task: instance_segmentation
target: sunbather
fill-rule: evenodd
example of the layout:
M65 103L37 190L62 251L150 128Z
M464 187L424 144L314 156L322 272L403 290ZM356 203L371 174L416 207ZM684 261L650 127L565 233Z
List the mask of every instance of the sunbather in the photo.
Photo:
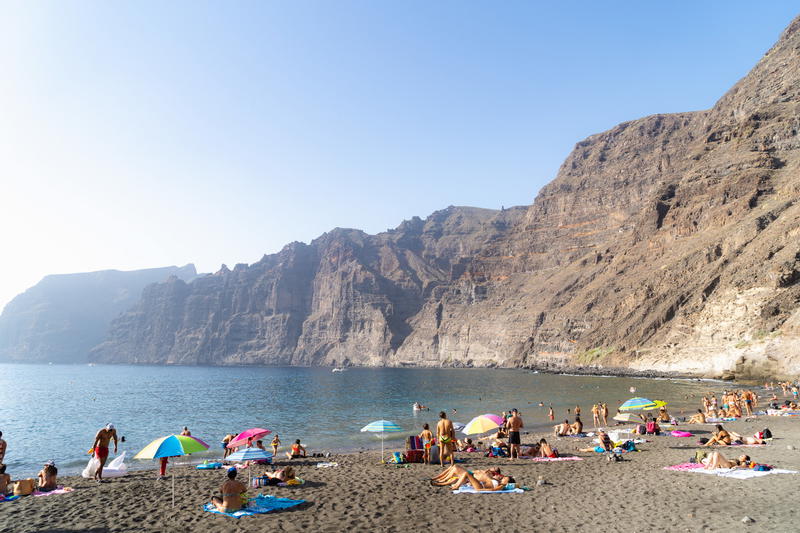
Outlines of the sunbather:
M698 409L696 414L690 417L687 423L690 424L702 424L706 423L706 417L702 410Z
M567 419L562 423L554 426L554 436L559 437L568 435L570 431L571 427Z
M57 469L53 461L48 461L43 468L38 474L38 490L41 492L48 492L57 489Z
M264 475L268 478L267 485L277 485L280 483L285 483L290 481L296 478L294 469L291 465L273 472L266 472Z
M233 512L242 508L242 495L247 491L247 487L243 483L236 481L237 469L232 467L228 469L227 474L228 479L222 484L221 489L222 497L214 496L210 499L218 511L225 513Z
M468 484L474 489L478 491L500 491L505 489L509 483L513 483L514 479L509 476L503 476L498 470L487 472L489 479L483 477L479 478L467 471L463 472L450 486L454 490L458 489L462 486Z
M745 468L750 466L750 457L747 455L741 455L738 459L732 460L727 460L719 451L714 451L701 461L705 464L705 469L713 470L719 468Z
M704 446L721 445L730 445L732 441L730 434L725 430L723 428L721 424L716 424L716 430L712 437Z
M289 459L304 457L303 458L307 457L307 452L305 448L301 444L300 439L297 439L290 449L286 454Z
M7 494L9 485L11 481L10 475L6 473L6 464L0 464L0 495L4 495Z
M575 423L571 425L569 430L569 434L574 435L578 435L582 433L583 428L583 424L580 418L580 416L576 416L575 419Z
M539 456L542 457L553 458L557 458L558 454L547 442L543 437L539 442Z
M451 485L459 478L468 473L474 476L480 480L488 483L496 475L500 474L500 469L495 467L490 468L486 470L480 470L470 471L462 467L456 465L452 465L432 478L430 484L436 486L446 486Z

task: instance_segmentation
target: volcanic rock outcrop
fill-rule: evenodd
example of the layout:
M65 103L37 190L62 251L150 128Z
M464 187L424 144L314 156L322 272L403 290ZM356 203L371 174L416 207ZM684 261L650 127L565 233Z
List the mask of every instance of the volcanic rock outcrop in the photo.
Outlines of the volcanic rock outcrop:
M294 243L252 265L240 265L188 283L175 279L147 288L136 307L113 322L109 339L91 354L95 360L109 362L244 364L474 365L549 368L619 368L747 377L796 374L800 344L800 46L800 19L796 19L755 67L709 110L648 117L625 123L578 143L553 181L542 190L530 207L496 211L455 207L402 223L396 230L372 236L356 230L333 230L307 245Z
M52 275L46 276L38 284L19 295L6 305L0 317L0 361L43 362L86 362L90 350L105 339L110 321L138 301L145 285L164 281L172 276L189 281L196 276L195 266L190 264L183 267L176 266L130 271L109 270L85 273Z

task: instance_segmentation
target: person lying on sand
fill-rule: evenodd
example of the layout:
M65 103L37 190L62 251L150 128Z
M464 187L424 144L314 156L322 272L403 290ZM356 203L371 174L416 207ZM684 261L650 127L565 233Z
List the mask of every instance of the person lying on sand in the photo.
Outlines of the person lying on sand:
M747 455L741 455L738 459L732 460L727 460L719 451L712 451L707 457L702 460L705 466L704 468L711 470L719 468L748 468L750 464L750 457Z
M48 492L57 489L57 469L53 461L48 461L43 468L38 474L38 490L41 492Z
M489 480L479 479L470 472L466 471L459 476L450 486L453 490L457 490L462 486L468 484L474 489L478 491L503 491L509 483L515 483L514 479L509 476L504 476L497 471L489 473Z
M289 459L298 458L302 457L303 458L307 457L307 452L305 448L301 444L300 439L297 439L290 449L286 454Z
M730 431L731 441L732 444L759 445L767 444L765 440L757 436L749 436L745 437L733 431Z
M725 446L731 444L732 440L730 434L725 430L724 430L722 425L716 424L716 430L712 437L704 446L721 445Z
M698 409L696 414L690 417L687 423L690 424L706 424L706 417L702 410Z
M500 481L505 479L503 486L504 488L511 478L507 478L502 475L500 469L496 467L490 468L486 470L480 470L470 471L458 466L451 466L430 480L432 486L449 486L454 489L458 489L461 486L467 483L471 484L477 490L503 490L496 488L501 484Z
M277 485L280 483L284 483L289 481L295 479L296 475L293 467L289 466L273 472L266 472L264 475L268 478L267 485Z
M554 436L559 437L568 435L570 431L571 427L568 420L564 420L564 422L555 426L554 427Z
M237 472L236 468L231 467L227 471L227 475L228 479L222 484L221 489L222 497L214 496L210 499L218 511L225 513L233 512L242 508L242 495L247 491L247 487L243 483L236 481Z

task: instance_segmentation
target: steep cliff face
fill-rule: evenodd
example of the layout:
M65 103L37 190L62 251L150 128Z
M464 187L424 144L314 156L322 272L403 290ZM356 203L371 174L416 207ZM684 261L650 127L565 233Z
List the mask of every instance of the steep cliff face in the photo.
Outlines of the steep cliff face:
M138 301L143 288L149 284L161 282L172 276L189 281L197 275L192 264L181 267L167 267L124 272L113 270L85 273L46 276L36 285L13 299L4 309L0 319L0 361L51 362L85 362L91 348L104 340L111 320Z
M257 263L184 284L173 282L151 287L136 309L114 322L110 339L93 353L98 360L198 363L489 365L550 367L618 367L746 376L796 373L800 333L800 152L800 22L797 18L763 59L710 110L648 117L623 124L578 143L551 184L543 188L531 206L499 212L455 207L404 223L396 230L373 236L354 230L335 230L306 245L295 244Z

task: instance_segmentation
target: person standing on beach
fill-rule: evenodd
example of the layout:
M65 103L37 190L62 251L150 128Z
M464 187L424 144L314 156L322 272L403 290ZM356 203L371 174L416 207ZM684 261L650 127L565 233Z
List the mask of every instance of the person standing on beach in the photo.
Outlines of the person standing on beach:
M99 465L95 473L94 478L97 482L102 482L102 471L108 457L109 451L108 447L110 440L114 440L114 453L117 454L118 437L113 423L108 423L105 427L97 432L93 445L94 453L95 458L99 461Z
M554 421L554 413L553 408L551 403L549 406L548 415L549 419L551 422Z
M271 442L271 446L273 451L273 457L277 457L278 449L281 443L277 432Z
M429 427L429 423L424 423L422 432L417 437L422 441L423 451L423 458L424 464L430 464L430 450L432 443L433 439L433 435Z
M601 406L600 411L603 426L607 426L608 425L608 421L609 409L607 403L603 402Z
M511 415L507 422L509 438L508 445L509 443L509 460L520 457L520 446L521 442L520 431L524 426L523 421L516 408L511 410Z
M448 456L450 457L451 465L455 466L455 431L452 422L447 419L447 414L442 410L439 415L440 416L440 420L437 425L437 440L439 447L439 454L440 464L444 466L444 457Z
M592 407L591 411L593 416L593 422L595 429L599 427L600 425L600 416L601 404L597 403L592 406Z
M227 446L230 441L235 437L234 435L229 433L223 439L221 445L222 443L223 453L223 461L229 455L232 453L232 450Z

